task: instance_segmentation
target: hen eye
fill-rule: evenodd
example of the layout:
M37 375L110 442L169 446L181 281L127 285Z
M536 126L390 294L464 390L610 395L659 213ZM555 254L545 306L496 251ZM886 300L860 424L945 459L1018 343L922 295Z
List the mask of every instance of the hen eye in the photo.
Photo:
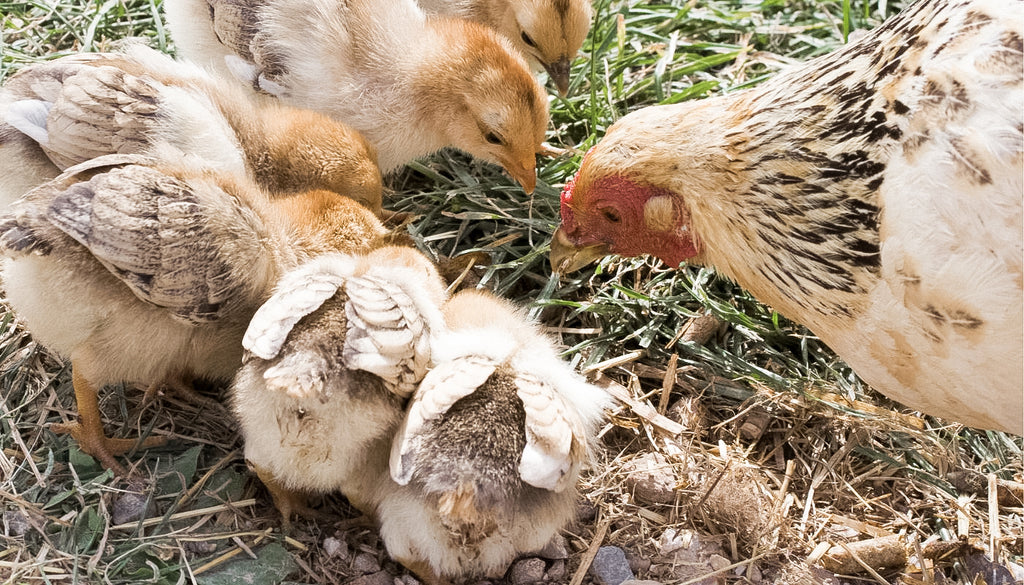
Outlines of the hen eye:
M612 223L619 223L621 220L619 213L613 209L609 208L605 208L600 211L606 220Z
M488 143L496 145L502 145L503 141L496 133L492 132L487 132L485 135L485 139Z
M524 30L521 34L521 38L525 44L531 47L537 47L534 41Z

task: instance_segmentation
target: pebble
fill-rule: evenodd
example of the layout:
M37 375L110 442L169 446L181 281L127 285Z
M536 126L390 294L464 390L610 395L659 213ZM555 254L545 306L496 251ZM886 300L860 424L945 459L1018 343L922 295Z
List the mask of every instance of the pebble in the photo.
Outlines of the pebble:
M3 515L3 521L7 529L7 535L13 537L20 537L25 535L28 531L30 527L27 516L19 510L6 510Z
M513 564L509 580L512 585L529 585L543 581L545 572L546 564L543 559L534 557L519 560Z
M630 552L626 556L629 565L634 574L639 574L647 572L650 568L652 564L651 560L643 557L639 554Z
M346 559L351 555L347 543L334 537L328 537L323 540L322 547L325 553L330 557L335 557L335 556Z
M355 572L362 574L368 574L380 572L381 568L380 564L375 555L368 553L360 553L354 559L352 567Z
M650 504L667 504L675 501L675 488L677 481L672 467L666 458L659 453L646 453L629 461L623 466L622 471L625 476L625 485L639 502Z
M589 502L583 501L578 505L576 512L576 521L581 524L589 524L595 522L597 515L597 508Z
M647 580L637 580L629 580L625 581L620 585L662 585L662 583L657 581Z
M569 557L565 538L560 534L556 534L541 550L536 553L539 557L550 560L565 559Z
M620 585L624 582L636 578L630 568L623 549L613 546L604 546L599 548L590 568L590 572L601 585Z
M552 583L563 583L567 581L567 572L566 561L561 559L553 561L546 573L546 579Z
M130 485L127 489L128 490L115 495L112 505L112 520L114 524L122 524L136 521L144 517L146 514L149 502L149 498L143 486Z
M367 574L360 576L348 581L346 585L394 585L394 577L386 571L382 570L375 573Z
M722 571L727 567L732 564L730 560L718 554L713 554L708 558L708 562L715 571Z
M395 577L394 581L394 585L421 585L419 581L413 576L408 574L405 574L399 577Z

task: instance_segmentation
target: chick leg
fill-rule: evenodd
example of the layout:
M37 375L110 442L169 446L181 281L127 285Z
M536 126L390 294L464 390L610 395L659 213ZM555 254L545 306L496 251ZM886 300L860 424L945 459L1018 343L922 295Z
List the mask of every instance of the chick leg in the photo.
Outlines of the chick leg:
M135 447L146 449L166 444L165 437L150 437L139 443L138 439L116 439L107 437L104 432L99 408L97 391L72 362L72 381L80 420L67 423L60 423L50 426L54 432L71 434L83 451L99 460L103 466L114 471L117 475L126 475L126 470L114 457L128 452Z
M258 465L249 462L258 477L270 493L275 506L283 518L282 525L285 530L291 530L291 518L294 513L307 518L314 518L320 516L317 512L308 506L305 496L299 492L286 487L279 482L270 471Z

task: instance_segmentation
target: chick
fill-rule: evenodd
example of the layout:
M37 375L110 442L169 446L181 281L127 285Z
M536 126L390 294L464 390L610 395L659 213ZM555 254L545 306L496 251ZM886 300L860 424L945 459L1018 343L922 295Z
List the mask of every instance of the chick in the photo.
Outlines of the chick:
M571 62L584 42L589 30L592 11L590 0L419 0L419 4L427 13L469 19L491 27L508 39L511 43L527 60L535 70L544 68L562 96L568 95Z
M432 357L437 364L420 383L393 443L390 461L391 482L386 476L374 487L372 504L389 554L431 585L485 575L501 574L516 555L542 548L574 515L578 472L586 460L608 397L602 390L584 382L557 355L555 347L525 316L508 303L482 291L463 291L453 296L443 310L450 333L438 341Z
M436 268L414 248L387 246L362 255L326 254L285 275L272 297L255 314L242 342L249 356L234 380L232 405L244 438L246 460L267 487L287 526L293 512L305 512L304 494L340 491L351 494L357 506L368 458L386 461L390 440L402 416L405 401L426 372L431 354L431 336L444 327L441 306L447 295Z
M156 160L138 155L108 155L76 166L12 204L0 218L0 251L8 257L1 272L8 300L37 340L71 360L74 388L82 421L55 429L70 432L84 450L115 471L125 472L115 458L134 443L105 437L95 394L105 384L122 381L144 386L183 386L193 377L228 380L241 364L243 334L252 316L285 270L322 251L351 252L368 247L387 234L377 217L358 203L324 190L272 198L242 177L191 165L188 158Z
M285 193L313 189L326 189L355 199L381 215L381 177L372 146L356 131L324 115L286 106L270 98L255 96L231 82L216 79L197 65L177 60L143 46L131 46L124 52L74 55L26 67L13 76L0 91L0 203L10 202L70 166L105 154L152 153L167 146L194 156L213 168L248 176L269 193Z
M413 0L169 0L164 7L180 52L198 62L242 79L290 104L325 113L361 131L377 149L381 169L386 173L416 158L450 145L484 160L500 164L530 193L536 182L536 154L541 147L548 118L547 96L509 42L487 27L465 20L427 17Z

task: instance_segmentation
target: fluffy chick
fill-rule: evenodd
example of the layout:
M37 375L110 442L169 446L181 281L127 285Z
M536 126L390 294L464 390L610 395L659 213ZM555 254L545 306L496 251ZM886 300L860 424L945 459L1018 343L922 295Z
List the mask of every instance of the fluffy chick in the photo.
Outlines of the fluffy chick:
M232 405L243 434L246 460L269 490L287 525L293 512L305 512L304 494L338 491L353 495L353 503L359 506L368 458L386 459L391 437L402 416L404 403L426 371L431 355L431 336L444 328L441 306L447 296L439 274L429 260L413 248L387 246L362 255L324 255L286 275L271 298L256 313L242 342L249 356L234 380Z
M588 155L562 195L562 225L552 242L552 265L557 270L573 269L604 253L654 254L673 267L683 261L714 266L788 317L808 326L874 388L914 409L978 427L1024 434L1024 312L1022 308L1022 192L1024 188L1024 53L1020 24L1024 19L1024 3L989 0L958 2L922 0L840 50L793 68L755 88L695 102L641 109L619 120Z
M516 555L542 548L574 515L578 472L586 460L608 396L600 389L586 383L558 358L556 348L523 313L501 299L480 291L463 291L453 296L443 309L450 332L438 341L433 357L436 365L418 386L391 448L390 479L384 473L369 495L388 553L431 585L485 575L501 575Z
M184 161L157 160L137 155L107 155L72 168L13 203L0 218L0 251L8 257L2 273L8 300L37 340L71 360L75 393L82 422L64 426L86 451L114 470L124 473L114 456L131 448L133 441L108 439L103 431L95 392L105 384L123 381L145 386L185 386L191 378L230 379L242 362L242 336L254 312L268 296L283 272L316 253L360 251L388 233L372 213L352 200L327 191L312 191L272 199L242 177L190 166Z
M529 193L536 186L535 155L541 147L548 119L547 97L519 54L490 28L466 20L427 17L413 0L175 0L165 3L168 20L181 52L197 61L243 79L293 105L325 113L361 131L377 149L381 169L386 173L415 158L452 145L478 158L502 165Z
M266 191L279 194L320 188L349 196L381 214L381 176L372 146L356 131L324 115L283 105L274 99L255 96L231 82L219 80L194 64L176 60L144 46L131 46L124 52L74 55L26 67L11 78L0 91L0 203L10 202L70 166L106 154L152 153L167 146L196 157L206 165L229 173L246 174Z
M592 13L590 0L419 0L419 4L427 13L469 19L491 27L504 36L525 56L534 69L544 68L562 96L568 95L571 63L584 41L589 30Z

